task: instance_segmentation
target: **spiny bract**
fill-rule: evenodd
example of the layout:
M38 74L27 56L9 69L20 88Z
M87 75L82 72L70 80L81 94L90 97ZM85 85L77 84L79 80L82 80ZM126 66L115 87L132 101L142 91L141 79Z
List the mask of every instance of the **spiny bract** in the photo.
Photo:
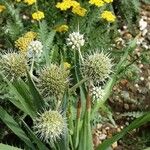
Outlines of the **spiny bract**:
M99 53L96 53L92 55L87 56L86 60L85 58L82 64L82 70L84 77L88 78L94 83L92 84L97 84L101 82L104 82L108 77L109 79L109 76L112 71L111 68L112 70L112 65L111 60L108 56L108 55L103 53L104 52Z
M34 126L33 127L34 130L37 135L43 140L47 142L53 142L60 138L60 136L65 134L66 126L67 128L66 122L64 118L60 112L51 110L47 110L37 116L33 121Z
M64 68L65 67L58 66L54 64L52 64L48 67L46 67L41 70L39 78L39 87L42 91L43 95L48 96L48 95L52 96L56 96L54 97L61 99L65 91L68 86L68 81L69 81L68 79L69 71Z
M10 52L12 53L8 53L1 56L0 65L1 69L4 73L5 75L11 79L12 79L25 76L26 75L27 61L25 55L14 52Z

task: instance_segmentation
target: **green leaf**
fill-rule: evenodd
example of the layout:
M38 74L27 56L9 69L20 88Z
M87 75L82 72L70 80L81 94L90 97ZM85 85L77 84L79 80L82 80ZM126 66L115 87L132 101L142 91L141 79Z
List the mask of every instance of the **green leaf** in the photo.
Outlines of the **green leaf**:
M32 104L32 100L30 96L30 94L23 80L22 82L22 79L16 80L12 83L7 79L5 77L5 80L9 86L12 93L15 97L16 98L16 103L14 99L14 101L12 100L9 101L14 102L15 106L18 106L19 110L20 109L32 117L36 116L35 115L35 111L36 112L34 108L34 105ZM17 102L18 101L21 103L18 103ZM20 106L19 104L20 104L22 105ZM22 109L21 107L22 106Z
M38 110L41 109L45 104L44 100L38 91L35 85L34 84L34 83L31 78L29 73L27 71L28 83L29 87L33 102L34 105L36 109L36 111L40 111Z
M25 133L20 127L19 124L6 112L0 105L0 117L3 122L11 129L14 133L15 134L23 141L24 141L27 146L32 150L34 150L34 147L32 143Z
M96 150L105 150L115 142L119 140L121 138L126 134L134 129L139 127L147 123L148 122L150 122L150 112L149 112L144 115L140 117L133 121L130 125L125 128L119 133L114 136L110 139L105 140L105 141L96 148Z
M22 150L22 149L12 146L0 143L0 150Z
M48 148L38 139L34 133L22 119L23 125L24 123L25 128L27 131L30 137L34 142L36 145L37 143L38 150L48 150Z

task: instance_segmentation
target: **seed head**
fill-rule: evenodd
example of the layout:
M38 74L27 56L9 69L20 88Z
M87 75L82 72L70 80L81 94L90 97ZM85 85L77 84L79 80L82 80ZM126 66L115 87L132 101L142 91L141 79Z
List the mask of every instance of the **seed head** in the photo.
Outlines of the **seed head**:
M58 66L54 64L51 64L50 67L46 67L41 70L39 78L39 87L42 91L43 95L47 96L51 95L49 96L55 96L55 97L60 99L62 98L65 91L68 86L68 81L69 81L68 79L69 71L64 68L65 67Z
M43 113L39 114L38 115L33 121L33 126L34 124L33 128L35 132L39 137L40 138L44 141L47 142L53 142L60 138L60 136L65 134L65 131L67 127L65 119L62 115L62 114L57 111L49 110L44 111Z
M97 84L101 82L104 82L108 77L109 79L109 76L112 71L111 68L112 70L112 65L111 60L108 56L108 55L103 53L103 52L99 53L96 53L92 55L87 56L87 58L83 61L82 66L82 70L84 77L88 78L94 83L92 84Z
M27 61L25 55L14 52L10 52L12 53L8 53L1 56L0 64L1 68L1 69L4 73L5 75L11 79L22 77L26 75Z

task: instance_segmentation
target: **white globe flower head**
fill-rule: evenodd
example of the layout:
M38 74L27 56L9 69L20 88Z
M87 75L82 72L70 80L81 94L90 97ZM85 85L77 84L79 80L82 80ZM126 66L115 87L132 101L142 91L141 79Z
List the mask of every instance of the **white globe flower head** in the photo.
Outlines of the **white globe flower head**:
M93 99L93 101L101 100L105 94L104 90L99 86L93 86L91 90L91 95Z
M42 113L38 113L38 115L33 121L33 128L35 132L40 139L48 143L49 142L54 142L58 139L60 139L60 137L64 135L67 128L66 121L62 114L60 112L53 110L46 110Z
M28 56L29 58L35 56L36 57L40 57L42 52L43 46L41 42L37 40L33 41L31 41L28 47Z
M76 49L77 48L78 49L83 46L84 46L85 41L84 38L83 34L81 34L78 32L74 32L68 35L70 36L67 38L67 45L72 47L72 49Z

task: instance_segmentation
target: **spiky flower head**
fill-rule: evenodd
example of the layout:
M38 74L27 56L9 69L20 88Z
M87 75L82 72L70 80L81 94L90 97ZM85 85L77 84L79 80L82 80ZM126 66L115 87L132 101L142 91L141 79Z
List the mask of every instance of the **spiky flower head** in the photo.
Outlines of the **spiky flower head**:
M12 79L25 76L26 74L27 62L26 57L22 54L21 54L14 52L10 52L12 53L8 53L1 56L0 65L1 69L4 73L5 75L11 79Z
M93 99L93 101L101 100L105 94L104 90L99 86L93 86L91 89L91 95Z
M40 112L37 117L33 120L33 124L34 124L33 128L35 132L39 137L41 139L45 141L46 142L53 142L60 138L60 136L65 134L65 131L67 127L65 119L60 112L52 110L47 110L40 114Z
M93 54L88 56L87 57L82 63L82 70L83 74L85 77L90 79L93 83L94 84L99 84L100 82L104 82L108 77L109 79L109 76L112 71L112 64L111 60L108 55L109 54L104 54L103 52L99 53L97 52Z
M36 57L40 57L42 53L42 50L43 46L41 42L37 40L33 41L31 41L28 47L28 56L31 57L35 56Z
M84 46L85 41L84 38L83 34L81 34L78 32L74 32L68 35L70 36L67 38L67 45L72 47L72 49L78 48L77 49L83 46Z
M59 99L61 99L62 98L66 88L68 87L69 80L68 79L69 71L64 68L65 67L58 66L54 64L52 64L48 67L45 67L45 68L41 70L39 78L39 87L42 91L43 95L47 96L49 95L54 96Z

